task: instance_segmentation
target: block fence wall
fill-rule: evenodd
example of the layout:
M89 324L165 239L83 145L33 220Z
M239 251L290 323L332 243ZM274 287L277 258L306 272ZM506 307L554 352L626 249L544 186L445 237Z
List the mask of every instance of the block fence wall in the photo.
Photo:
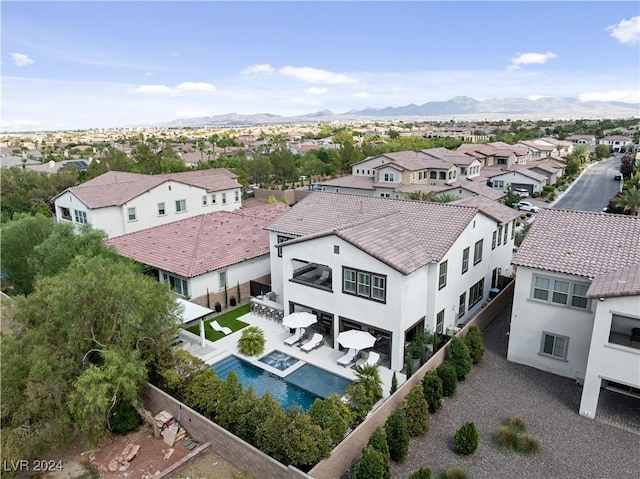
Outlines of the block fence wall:
M247 470L254 478L277 479L312 479L310 476L292 466L285 466L259 450L177 400L158 388L147 383L143 392L145 407L154 415L163 410L167 411L176 418L180 417L180 423L185 429L190 437L199 443L210 443L210 449L241 470Z
M292 205L306 197L311 191L289 189L284 191L280 190L260 189L255 189L254 194L256 199L265 203L272 194L276 199L281 200L283 195L288 205Z
M445 359L449 348L449 342L439 350L404 383L398 388L396 392L376 409L353 431L339 444L334 448L330 457L319 462L308 474L315 479L333 479L343 477L346 471L359 459L362 450L367 444L371 435L377 427L384 427L385 422L395 409L402 406L405 397L415 385L420 385L426 372L435 370ZM494 318L501 311L512 301L515 282L514 280L494 298L489 301L486 306L467 323L456 336L463 338L471 325L476 325L483 330Z

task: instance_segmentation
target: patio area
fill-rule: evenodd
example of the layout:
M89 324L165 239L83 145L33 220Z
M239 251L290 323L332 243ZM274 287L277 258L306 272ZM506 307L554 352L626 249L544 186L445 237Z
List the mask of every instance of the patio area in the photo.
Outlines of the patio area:
M238 352L237 343L242 334L242 330L235 331L213 342L205 339L205 346L201 346L201 338L185 330L180 330L181 347L208 364L213 364L233 354L240 356L245 360L265 370L278 374L274 369L259 361L259 358L275 350L281 351L300 360L353 381L356 377L353 364L349 367L340 366L337 362L340 357L344 356L345 352L322 345L306 353L296 345L291 346L285 345L285 340L293 334L279 322L251 312L238 318L238 320L263 329L266 340L264 355L251 357L241 356ZM393 371L379 365L379 371L382 382L383 399L389 396ZM398 386L405 381L405 375L396 371ZM363 362L367 354L362 352L359 360L354 364ZM314 332L307 331L306 337L310 337Z

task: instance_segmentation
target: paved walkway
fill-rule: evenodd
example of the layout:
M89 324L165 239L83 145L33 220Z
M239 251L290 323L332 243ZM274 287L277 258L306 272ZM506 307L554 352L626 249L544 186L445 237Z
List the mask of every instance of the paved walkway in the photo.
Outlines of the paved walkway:
M602 390L596 419L583 418L578 413L581 389L574 381L528 367L506 362L507 340L506 334L511 312L507 307L484 331L485 354L483 363L474 367L469 378L459 385L455 396L446 400L443 408L430 419L430 430L424 437L411 439L409 454L404 464L392 464L392 478L406 478L420 466L430 466L436 478L444 468L456 465L466 468L473 478L510 479L514 478L533 479L559 478L564 479L640 477L640 400ZM492 443L491 435L504 418L513 414L521 416L525 421L530 432L540 440L541 450L537 455L527 456L499 449ZM457 455L453 449L453 434L466 420L475 422L479 435L479 447L471 457Z

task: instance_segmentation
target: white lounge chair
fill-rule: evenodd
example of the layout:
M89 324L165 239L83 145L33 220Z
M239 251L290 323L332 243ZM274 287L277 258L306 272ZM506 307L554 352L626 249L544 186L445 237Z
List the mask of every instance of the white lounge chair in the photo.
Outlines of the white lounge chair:
M284 344L290 346L292 346L302 340L302 338L304 330L303 328L296 328L293 335L284 340Z
M314 333L311 339L300 346L301 350L307 353L312 350L322 345L324 338L322 334L318 333Z
M372 351L368 353L368 358L364 361L363 365L370 366L376 366L378 363L380 359L380 354L376 352Z
M232 329L228 327L221 326L217 321L218 320L212 320L210 324L212 328L216 331L223 333L225 335L232 333Z
M339 358L338 357L337 363L345 367L351 364L356 358L357 352L355 349L352 348L348 350L348 351L345 355Z

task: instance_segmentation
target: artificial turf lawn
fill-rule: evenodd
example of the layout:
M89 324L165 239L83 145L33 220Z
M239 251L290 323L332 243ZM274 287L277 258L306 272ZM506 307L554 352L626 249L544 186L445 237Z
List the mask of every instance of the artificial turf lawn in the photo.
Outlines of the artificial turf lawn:
M239 317L249 313L250 311L250 304L246 304L205 321L205 335L206 339L212 342L226 336L222 333L214 330L210 325L211 321L216 320L221 326L230 328L234 332L248 326L248 324L237 319ZM198 324L186 329L190 332L198 336L200 335L199 324Z

